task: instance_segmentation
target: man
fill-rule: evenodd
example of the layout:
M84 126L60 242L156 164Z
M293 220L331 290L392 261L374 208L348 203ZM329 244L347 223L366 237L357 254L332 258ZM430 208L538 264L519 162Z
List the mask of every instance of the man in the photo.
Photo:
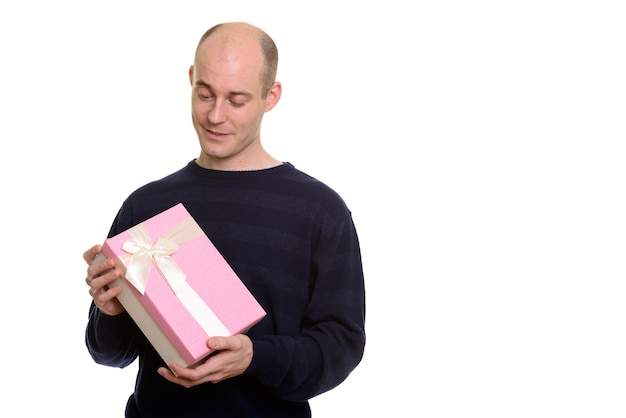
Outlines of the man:
M279 53L272 39L260 29L246 23L232 22L214 26L200 38L189 74L192 91L192 119L200 144L201 154L180 170L136 190L124 201L111 226L109 236L115 235L178 203L182 202L268 314L245 334L209 338L206 344L216 352L195 369L164 363L116 298L122 289L109 284L120 276L111 259L92 263L102 248L97 244L82 255L88 266L86 280L92 300L86 332L86 344L93 359L100 364L116 367L126 367L138 358L139 366L135 389L126 406L126 417L311 417L309 400L341 383L361 361L365 343L365 292L359 244L349 209L333 190L288 163L277 160L264 149L260 136L262 117L280 101L282 86L275 80Z

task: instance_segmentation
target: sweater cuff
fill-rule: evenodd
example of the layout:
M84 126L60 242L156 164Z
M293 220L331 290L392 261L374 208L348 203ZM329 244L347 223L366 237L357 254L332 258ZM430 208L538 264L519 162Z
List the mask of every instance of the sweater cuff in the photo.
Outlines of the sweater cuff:
M254 378L266 385L273 387L277 387L283 380L286 374L285 365L287 363L280 353L286 352L278 348L276 343L270 339L261 338L252 340L253 346L253 358L248 368L243 374ZM285 341L282 341L282 347L284 348Z
M115 330L116 332L122 327L126 327L129 325L129 321L133 322L130 316L127 311L123 311L123 312L117 315L112 316L104 313L94 306L93 308L92 315L94 316L99 328L103 330Z

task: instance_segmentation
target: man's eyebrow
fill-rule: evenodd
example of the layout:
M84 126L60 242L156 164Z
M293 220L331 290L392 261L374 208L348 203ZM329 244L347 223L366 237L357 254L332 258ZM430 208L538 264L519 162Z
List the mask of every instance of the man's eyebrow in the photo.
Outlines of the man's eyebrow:
M253 95L252 94L246 91L231 91L230 93L229 91L229 96L243 96L250 97ZM211 90L212 89L211 85L201 80L196 80L195 85L196 83L196 87L205 87Z

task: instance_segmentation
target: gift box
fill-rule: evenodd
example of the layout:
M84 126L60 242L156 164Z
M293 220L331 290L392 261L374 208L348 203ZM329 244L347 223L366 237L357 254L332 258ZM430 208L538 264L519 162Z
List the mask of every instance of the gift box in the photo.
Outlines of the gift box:
M212 353L205 343L210 336L227 336L245 332L264 317L266 313L183 205L180 203L117 235L105 240L101 250L105 257L116 259L116 267L123 275L110 286L121 286L122 290L117 298L167 364L174 362L191 368Z

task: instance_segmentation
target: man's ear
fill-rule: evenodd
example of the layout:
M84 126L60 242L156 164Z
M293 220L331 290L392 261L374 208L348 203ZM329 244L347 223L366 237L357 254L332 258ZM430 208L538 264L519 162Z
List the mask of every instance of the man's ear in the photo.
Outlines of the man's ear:
M189 76L190 84L193 85L193 65L191 65L189 69Z
M265 112L272 110L279 101L282 93L282 86L280 82L276 81L272 86L268 92L266 100L266 105Z

